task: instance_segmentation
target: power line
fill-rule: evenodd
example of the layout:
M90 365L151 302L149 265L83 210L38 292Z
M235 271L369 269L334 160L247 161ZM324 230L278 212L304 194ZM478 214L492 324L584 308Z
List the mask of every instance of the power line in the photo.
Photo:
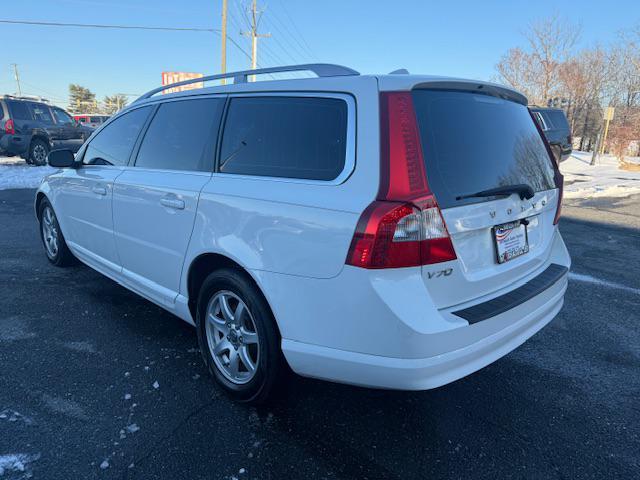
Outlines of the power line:
M219 29L187 27L165 27L151 26L129 25L107 24L94 24L72 23L50 22L33 21L11 20L4 20L0 19L0 23L43 26L69 27L90 28L115 29L142 30L176 31L212 32L220 33Z
M114 29L137 30L193 32L199 32L214 33L221 35L221 29L189 27L165 27L153 26L131 25L109 24L95 24L73 23L51 22L30 21L16 20L8 20L0 19L0 23L7 24L29 25L36 26L68 27L87 28ZM227 39L249 59L251 59L251 55L247 52L233 39L227 35Z
M297 53L291 47L291 43L287 42L290 48L285 47L280 40L275 34L273 38L275 42L286 55L293 60L294 63L304 63L299 61L294 57L294 52L297 56ZM288 41L287 40L282 33L273 22L272 25L276 30L282 34L282 41ZM304 58L306 54L301 57Z
M299 36L302 42L306 48L311 57L316 59L318 58L314 51L311 48L304 37L294 21L283 1L281 1L280 5L282 9L289 21L293 28ZM302 46L295 36L292 35L295 41L302 47ZM282 24L287 28L285 23Z
M0 23L5 24L40 26L61 27L84 28L114 29L129 30L160 31L189 32L195 32L214 33L222 36L221 29L192 27L168 27L137 25L106 24L71 23L63 22L50 22L0 19ZM243 54L247 59L252 60L252 54L248 53L239 43L227 34L226 39ZM261 66L256 60L255 64L259 69ZM274 78L271 74L270 77Z
M273 28L279 33L283 41L287 43L288 48L291 52L301 56L302 59L309 57L311 57L310 54L296 45L300 45L296 38L291 34L289 30L284 30L279 27L278 26L275 21L271 21L270 23ZM275 13L272 9L270 18L271 18L281 24L284 28L284 24ZM283 46L281 46L283 50L287 51L287 49ZM295 43L288 39L291 38Z

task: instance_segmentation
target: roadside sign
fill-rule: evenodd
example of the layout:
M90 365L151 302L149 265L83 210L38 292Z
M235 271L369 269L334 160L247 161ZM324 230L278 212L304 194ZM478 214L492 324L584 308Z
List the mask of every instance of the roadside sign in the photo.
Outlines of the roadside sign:
M202 73L188 72L166 72L162 72L162 85L168 85L182 81L200 78L204 76ZM191 84L165 90L161 93L165 94L193 89L203 88L203 81Z
M604 112L604 120L609 121L613 120L614 116L614 112L615 108L613 107L607 107Z

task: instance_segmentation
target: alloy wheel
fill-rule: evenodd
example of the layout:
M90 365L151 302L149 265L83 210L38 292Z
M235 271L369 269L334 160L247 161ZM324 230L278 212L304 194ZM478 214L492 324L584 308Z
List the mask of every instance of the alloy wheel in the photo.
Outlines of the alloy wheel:
M231 382L237 384L245 384L252 380L255 376L260 358L260 341L251 312L242 299L231 291L220 291L215 294L208 303L206 314L206 332L208 346L216 367Z
M44 165L46 161L46 158L47 154L46 149L43 145L39 144L36 144L33 148L33 159L35 164L38 165Z
M55 220L55 215L51 207L47 206L43 209L41 228L45 247L50 258L55 258L58 252L59 247L58 244L58 238L59 234L57 224Z

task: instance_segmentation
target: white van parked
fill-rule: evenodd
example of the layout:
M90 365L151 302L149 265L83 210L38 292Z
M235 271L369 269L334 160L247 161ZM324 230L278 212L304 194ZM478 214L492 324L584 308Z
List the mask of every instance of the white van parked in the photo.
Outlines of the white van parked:
M235 83L157 96L158 92L189 81L154 89L100 127L74 157L69 151L51 151L48 163L62 169L44 179L34 203L47 256L54 265L67 265L74 257L195 326L204 360L219 385L239 401L261 402L271 396L288 368L301 375L362 386L414 390L436 388L474 372L516 348L554 318L563 305L570 259L558 229L563 180L523 95L503 86L471 80L405 74L363 75L339 65L315 64L232 73ZM247 82L249 75L302 70L315 72L319 78ZM224 78L220 75L193 80L199 82Z

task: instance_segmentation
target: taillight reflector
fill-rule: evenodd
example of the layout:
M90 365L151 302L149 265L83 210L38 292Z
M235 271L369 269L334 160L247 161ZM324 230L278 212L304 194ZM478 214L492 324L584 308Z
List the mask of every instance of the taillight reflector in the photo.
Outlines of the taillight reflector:
M360 217L347 258L347 264L359 267L372 269L409 267L454 260L456 255L436 200L428 186L422 149L411 92L385 92L380 95L381 139L381 169L378 199L371 204Z
M15 129L14 122L12 119L8 119L5 123L4 125L4 129L6 134L15 134Z
M389 200L408 200L430 193L425 172L425 167L417 122L413 105L413 100L410 92L384 92L380 94L381 140L381 166L380 185L378 198Z

